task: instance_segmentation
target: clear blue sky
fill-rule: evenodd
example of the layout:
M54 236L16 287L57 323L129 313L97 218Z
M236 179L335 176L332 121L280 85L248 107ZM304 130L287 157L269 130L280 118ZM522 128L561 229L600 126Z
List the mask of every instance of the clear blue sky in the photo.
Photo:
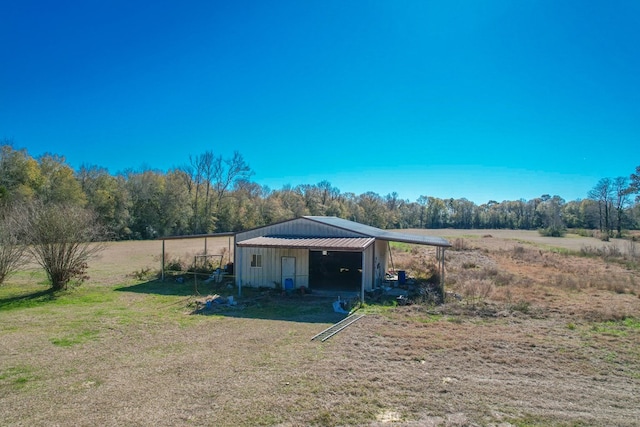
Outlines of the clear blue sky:
M284 185L313 184L326 179L343 192L398 192L401 198L414 200L421 195L465 198L481 203L558 194L568 200L583 198L600 178L630 175L640 163L640 2L636 0L584 1L545 0L285 1L19 1L0 2L0 138L12 138L17 148L26 148L33 157L47 152L63 155L74 169L83 164L107 167L112 173L144 167L163 170L187 164L190 156L210 150L226 157L238 149L254 171L255 182L278 190Z

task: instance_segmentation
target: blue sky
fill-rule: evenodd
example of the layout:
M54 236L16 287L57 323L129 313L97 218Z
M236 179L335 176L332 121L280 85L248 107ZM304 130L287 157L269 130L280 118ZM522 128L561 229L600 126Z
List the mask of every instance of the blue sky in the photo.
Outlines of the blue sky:
M412 202L421 195L469 199L481 203L558 194L568 200L583 198L601 177L628 176L640 162L640 1L613 0L609 2L548 0L498 1L224 1L22 1L0 3L0 138L8 138L35 157L47 152L63 155L74 169L83 164L107 167L112 173L146 167L163 170L188 164L189 156L211 151L226 157L239 150L254 171L254 181L277 190L286 184L313 184L326 179L343 192L395 192Z

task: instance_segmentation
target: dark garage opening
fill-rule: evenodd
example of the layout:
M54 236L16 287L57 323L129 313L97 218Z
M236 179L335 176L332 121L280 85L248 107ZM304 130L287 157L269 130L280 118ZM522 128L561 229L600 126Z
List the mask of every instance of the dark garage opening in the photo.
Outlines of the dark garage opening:
M325 251L309 251L309 285L311 290L336 290L354 292L360 291L362 283L362 252Z

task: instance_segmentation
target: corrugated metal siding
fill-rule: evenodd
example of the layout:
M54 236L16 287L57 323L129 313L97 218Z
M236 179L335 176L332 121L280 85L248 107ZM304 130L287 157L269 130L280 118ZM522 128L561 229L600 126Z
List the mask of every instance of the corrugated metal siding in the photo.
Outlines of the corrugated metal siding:
M388 251L388 243L385 241L376 240L374 251L375 251L374 258L374 287L381 286L388 268L388 260L389 256ZM378 262L380 264L380 268L377 267Z
M240 242L252 238L262 236L273 236L326 237L368 237L353 231L340 229L330 225L324 224L304 218L298 218L292 220L243 232L237 233L235 241Z
M363 264L362 268L363 274L364 288L366 291L370 291L373 289L374 275L374 269L373 260L374 250L373 246L369 246L363 253Z
M345 237L339 238L315 237L317 238L305 237L282 237L261 236L249 239L238 243L239 246L268 247L280 247L303 248L317 250L329 249L334 250L359 251L367 247L373 243L375 239L370 237L364 238Z
M239 265L233 265L237 270L237 277L241 282L241 286L262 287L275 287L275 282L281 283L281 257L296 257L296 274L294 286L297 288L301 286L308 287L309 261L308 250L304 249L282 248L267 248L245 247L237 247L238 257L237 257ZM262 268L251 267L252 254L257 254L262 255Z
M378 228L345 219L332 216L304 216L309 220L320 223L330 225L331 227L344 229L364 235L374 237L382 230Z

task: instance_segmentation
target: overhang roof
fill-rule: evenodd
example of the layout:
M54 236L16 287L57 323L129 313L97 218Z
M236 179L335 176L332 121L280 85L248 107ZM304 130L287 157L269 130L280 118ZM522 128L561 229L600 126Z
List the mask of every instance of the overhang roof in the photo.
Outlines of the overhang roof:
M304 249L329 250L341 250L360 251L365 249L376 240L371 237L332 238L322 237L290 237L268 236L261 236L241 241L243 242L237 242L237 246L258 247L265 247L272 248L283 247Z
M385 230L336 217L316 216L304 216L304 218L331 226L347 230L366 236L373 237L380 240L399 242L420 244L443 247L450 247L451 245L446 239L439 237L413 234L398 232L394 232Z
M378 228L336 217L316 216L302 216L306 220L312 221L352 232L358 234L363 238L372 237L380 240L398 242L419 244L442 247L451 247L451 244L446 239L439 237L400 232L383 230ZM231 232L221 233L180 236L168 236L157 238L157 240L163 240L193 238L198 238L230 236L235 236L240 233ZM363 248L356 243L352 242L346 245L345 251L355 247L357 251ZM257 237L240 242L237 242L238 246L251 246L245 243L256 241ZM288 245L281 241L279 242L272 242L272 247L284 247ZM300 239L300 237L284 237L280 236L279 239L286 239L289 243L293 239ZM305 237L305 239L316 240L320 238L312 237ZM266 241L260 243L265 247L269 247ZM310 250L320 246L309 246ZM270 226L263 226L255 229L265 228ZM340 239L338 238L322 238L325 239ZM301 248L306 246L296 246ZM287 222L292 220L281 221Z

